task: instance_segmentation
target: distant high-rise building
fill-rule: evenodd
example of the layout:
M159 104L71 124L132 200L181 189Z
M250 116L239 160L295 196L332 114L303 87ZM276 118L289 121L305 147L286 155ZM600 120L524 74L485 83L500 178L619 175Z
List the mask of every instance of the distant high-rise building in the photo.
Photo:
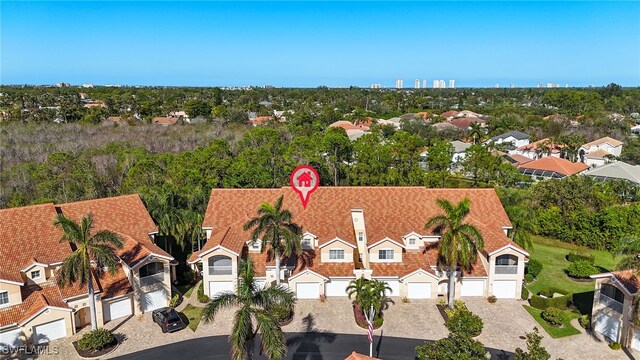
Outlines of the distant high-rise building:
M379 89L381 88L381 84L377 83L373 83L375 84L371 84L371 88L374 89Z
M414 82L414 87L415 89L419 89L420 87L420 80L418 79L417 78Z
M422 87L426 89L427 87L427 80L425 80L427 79L423 80L422 85Z
M454 87L455 89L455 80L449 80L449 88L453 89Z
M433 87L434 89L439 88L439 81L437 80L433 80Z
M512 89L514 88L514 84L512 83L508 86Z
M397 81L396 79L396 88L399 89L403 88L403 81L402 79L398 79Z
M495 88L499 88L500 87L498 82L497 84L496 82L495 87Z
M444 88L442 89L446 88L446 85L445 80L439 80L439 88Z

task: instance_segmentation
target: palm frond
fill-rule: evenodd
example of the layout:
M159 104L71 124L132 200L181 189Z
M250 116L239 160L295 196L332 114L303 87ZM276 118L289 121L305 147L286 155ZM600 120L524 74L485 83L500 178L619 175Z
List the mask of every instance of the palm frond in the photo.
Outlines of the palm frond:
M66 242L77 243L83 241L83 232L79 224L64 215L59 214L54 221L54 225L62 229L63 233L62 237L60 242Z
M254 314L259 330L260 328L261 348L263 353L270 360L282 359L286 354L287 346L285 336L275 318L267 311L256 311Z
M253 335L253 325L251 317L251 309L247 306L243 306L237 310L234 316L233 326L231 334L229 336L229 340L232 350L232 360L246 360L247 356L247 349L248 341L252 339Z
M104 244L117 249L122 249L124 245L124 241L122 237L116 233L108 230L101 230L91 237L91 243L96 244Z

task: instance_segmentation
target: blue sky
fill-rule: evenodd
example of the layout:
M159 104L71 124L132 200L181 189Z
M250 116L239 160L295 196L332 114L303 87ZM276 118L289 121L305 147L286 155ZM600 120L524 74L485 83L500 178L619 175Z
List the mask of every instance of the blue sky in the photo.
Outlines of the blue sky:
M264 85L305 87L326 86L369 86L372 82L392 87L396 79L403 79L406 87L412 87L415 79L427 79L430 87L433 79L455 79L459 87L515 84L529 86L550 82L575 86L602 85L613 82L628 86L640 86L640 2L462 2L151 2L80 2L12 2L1 0L0 84L50 84L58 82L106 84L222 86L229 85Z

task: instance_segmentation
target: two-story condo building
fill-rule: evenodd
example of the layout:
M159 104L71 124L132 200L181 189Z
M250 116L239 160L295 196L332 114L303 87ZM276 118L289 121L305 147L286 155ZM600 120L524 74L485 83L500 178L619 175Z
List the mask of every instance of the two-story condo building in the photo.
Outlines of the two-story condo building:
M56 205L52 203L0 210L0 347L15 347L30 343L42 343L74 334L76 330L90 324L90 318L87 288L75 286L60 287L56 286L56 271L72 250L70 243L61 243L62 231L53 225L56 215L61 214L78 221L90 212L94 215L94 231L106 229L116 232L124 239L124 248L116 251L121 261L115 277L105 273L102 277L94 277L97 322L99 326L109 321L167 306L169 300L171 279L175 263L171 256L153 243L157 228L137 194L123 196Z
M438 234L424 227L428 220L441 212L435 201L441 198L456 202L466 198L471 199L471 212L467 220L478 227L484 238L485 246L473 268L456 280L456 296L491 296L514 299L520 297L525 263L529 254L511 241L507 236L511 223L493 189L431 189L420 187L319 187L304 210L296 193L289 186L278 189L212 189L203 224L208 240L201 250L193 254L188 263L202 270L205 293L211 296L223 291L233 291L237 285L238 273L238 260L245 257L253 258L260 285L275 283L275 262L260 250L260 243L251 243L250 232L243 230L243 226L255 213L262 202L274 203L280 195L284 196L284 207L292 211L295 222L303 228L302 254L283 259L281 279L301 299L317 299L322 296L331 297L346 297L346 288L351 280L361 277L384 280L392 290L390 296L414 299L434 298L447 293L447 275L438 268Z
M594 167L601 166L609 162L607 158L610 156L615 157L620 157L622 150L623 142L609 137L604 137L582 145L579 149L579 155L582 161L588 165Z

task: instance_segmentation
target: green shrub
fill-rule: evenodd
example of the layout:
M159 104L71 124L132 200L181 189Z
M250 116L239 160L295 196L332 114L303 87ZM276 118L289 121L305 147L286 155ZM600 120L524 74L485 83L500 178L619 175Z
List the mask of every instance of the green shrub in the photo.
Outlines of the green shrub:
M98 351L106 348L116 344L117 340L113 334L109 331L105 329L97 329L83 335L81 339L77 341L77 345L78 349L83 350Z
M617 342L614 342L609 345L612 350L620 350L622 348L621 343Z
M530 283L534 281L534 277L530 274L525 274L524 278L525 282Z
M421 346L416 347L416 355L419 360L469 360L486 359L484 345L478 341L473 339L467 335L450 333L447 338L440 339L434 342L428 342Z
M597 274L600 272L598 268L590 262L586 260L578 260L573 262L567 267L566 272L570 277L579 278L585 279L592 275Z
M558 326L563 324L565 319L565 315L563 311L557 308L551 307L548 308L541 312L541 317L549 324Z
M530 294L528 289L523 285L522 287L521 294L521 299L524 300L528 300Z
M531 306L538 309L543 310L550 307L558 308L564 310L571 304L572 294L564 290L557 288L553 287L549 287L541 290L538 295L532 295L529 301ZM555 293L563 294L563 296L553 297Z
M208 296L204 294L204 287L202 282L201 282L198 288L197 293L197 298L200 303L206 303L209 301L209 297Z
M175 293L172 297L169 303L169 307L174 308L180 303L180 295L177 293Z
M285 306L281 304L277 304L272 306L269 310L269 311L279 323L285 322L286 321L292 318L293 314L293 310L291 307Z
M531 275L535 280L540 273L543 269L543 267L542 263L534 259L530 259L526 265L525 269L525 273Z
M492 304L497 302L497 297L493 295L492 295L487 298L488 302Z
M595 259L593 255L583 254L579 254L575 252L570 252L566 257L567 260L571 262L582 261L586 261L590 263L590 264L594 264L595 263Z
M445 309L445 313L447 314L447 320L445 324L448 329L451 333L466 335L473 337L480 335L483 327L483 323L481 318L470 311L463 302L457 301L454 306L454 309Z
M591 328L591 320L589 315L587 314L580 316L579 321L580 326L587 330Z

